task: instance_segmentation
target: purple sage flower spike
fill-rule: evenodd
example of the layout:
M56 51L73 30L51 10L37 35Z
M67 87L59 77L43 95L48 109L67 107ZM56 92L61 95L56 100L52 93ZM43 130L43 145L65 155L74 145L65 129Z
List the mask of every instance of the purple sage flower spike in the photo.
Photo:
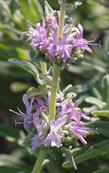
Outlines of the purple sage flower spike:
M57 62L62 62L60 63L63 67L64 66L68 63L70 63L74 61L75 57L77 57L76 51L78 50L80 53L82 58L84 51L91 53L93 52L90 46L95 45L99 45L94 43L94 40L89 41L84 38L83 33L83 28L81 24L77 24L79 25L77 27L71 26L73 25L66 22L66 23L63 27L62 34L61 38L58 38L58 32L59 24L60 12L58 11L53 11L50 6L49 9L50 13L47 12L47 16L43 17L42 18L41 22L36 24L35 27L30 27L29 31L26 34L30 43L31 46L36 50L45 54L45 58L49 59L49 60ZM45 10L45 14L46 12L48 8L46 8ZM46 2L46 7L49 6ZM70 17L66 16L67 19Z

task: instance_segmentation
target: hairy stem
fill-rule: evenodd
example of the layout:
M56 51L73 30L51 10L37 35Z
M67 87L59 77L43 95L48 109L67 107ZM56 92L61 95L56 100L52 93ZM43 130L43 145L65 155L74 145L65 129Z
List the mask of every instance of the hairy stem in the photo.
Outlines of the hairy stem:
M51 98L49 108L49 120L51 120L55 119L56 107L56 97L58 85L60 74L60 67L58 66L54 63L53 68L53 76L52 80L51 93ZM60 12L60 17L58 30L57 35L58 39L61 39L63 31L64 23L64 19L66 7L66 3L65 5L64 0L61 1Z
M58 66L54 63L53 68L53 76L51 90L51 98L49 108L49 120L51 120L55 119L56 105L56 98L58 83L59 81L60 67Z
M32 173L40 173L42 168L42 163L46 156L46 151L40 150L38 157L38 158L32 171Z
M56 97L58 85L60 73L60 67L58 66L54 63L53 68L53 76L51 90L51 98L49 108L49 120L51 120L55 119L56 105ZM64 0L61 1L60 12L60 17L59 26L57 34L58 39L61 39L63 31L64 23L64 19L66 6L64 2ZM38 158L33 169L32 173L39 173L41 172L43 160L45 159L47 153L45 152L47 151L43 151L41 150L39 154ZM43 73L46 74L46 65L43 63L41 63L41 68Z
M66 7L66 3L64 3L64 0L61 1L60 12L60 17L59 24L58 31L57 35L58 39L61 39L63 31L64 24L65 16Z

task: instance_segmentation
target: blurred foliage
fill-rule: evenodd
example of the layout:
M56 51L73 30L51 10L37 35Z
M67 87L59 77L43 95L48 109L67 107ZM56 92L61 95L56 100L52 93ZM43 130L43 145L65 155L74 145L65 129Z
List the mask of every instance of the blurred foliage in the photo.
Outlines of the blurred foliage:
M93 53L91 56L87 54L82 62L80 59L76 64L71 65L61 73L62 83L61 88L64 89L69 83L73 85L71 91L77 93L74 99L79 99L78 103L83 108L84 106L84 111L89 111L93 110L92 115L95 118L101 119L96 122L92 122L86 125L91 129L95 129L97 133L93 133L88 138L88 147L79 147L74 144L75 150L58 152L57 151L49 153L50 163L49 160L45 160L46 167L43 171L43 173L47 173L54 169L56 173L76 173L74 172L81 173L108 173L109 171L109 132L109 110L109 65L108 61L109 57L109 0L79 0L84 4L72 11L70 8L67 12L72 18L74 25L79 22L83 24L85 31L85 37L87 38L96 39L97 42L101 41L101 48L95 48ZM21 97L22 93L26 91L30 86L34 86L35 84L32 74L34 75L34 67L32 72L28 63L28 73L8 61L9 58L14 58L18 59L17 64L21 60L30 60L31 55L28 44L20 39L21 33L26 31L31 23L34 24L39 21L43 13L44 0L0 0L0 85L0 122L1 120L0 129L0 152L1 150L0 159L0 173L15 173L23 170L27 173L29 173L33 165L34 165L35 157L28 149L24 149L23 140L25 136L23 130L15 129L14 124L15 117L7 110L10 108L15 110L18 106L22 108ZM57 0L47 0L54 9L58 9L59 5ZM78 167L77 171L73 170L75 166L74 159ZM71 4L75 0L68 0ZM61 157L62 153L66 161ZM63 168L60 165L62 164Z

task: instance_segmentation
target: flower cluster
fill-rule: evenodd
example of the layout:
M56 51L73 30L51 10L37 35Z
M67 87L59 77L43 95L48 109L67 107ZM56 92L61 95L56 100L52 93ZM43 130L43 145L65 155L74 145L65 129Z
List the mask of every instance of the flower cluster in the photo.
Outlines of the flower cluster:
M26 113L24 113L19 110L21 115L23 118L23 125L26 130L27 130L28 134L32 132L32 136L30 140L32 149L34 152L38 147L42 146L49 147L56 147L58 148L64 145L64 141L69 141L70 139L71 143L75 138L80 140L83 144L87 144L85 138L89 133L89 132L84 126L84 124L81 119L83 114L81 110L77 107L76 106L71 99L65 99L63 95L60 92L57 97L56 115L56 119L54 120L49 121L48 118L48 112L49 112L48 108L50 93L47 95L43 96L43 98L37 97L39 96L30 97L26 94L23 95L23 102L25 105L26 109Z
M79 54L83 55L83 52L86 51L90 53L92 52L90 46L94 44L93 41L87 41L87 40L83 38L83 28L81 24L78 24L77 27L72 26L66 23L63 29L61 38L58 38L58 34L59 22L60 13L57 11L53 11L47 18L47 19L43 17L41 21L41 23L37 23L34 27L30 27L29 31L25 34L27 35L31 45L34 49L41 52L45 54L45 57L51 59L49 60L60 62L64 65L69 62L71 62L77 57L77 53L79 50Z
M16 122L16 125L22 124L24 128L28 134L25 142L31 146L33 152L39 149L44 149L50 147L55 148L59 148L62 146L69 148L74 140L79 141L85 145L87 144L86 137L90 132L86 127L82 119L84 118L84 114L79 107L75 104L71 98L72 93L72 86L71 86L67 86L61 93L59 85L60 77L60 72L64 66L73 62L75 58L83 56L84 50L90 53L92 52L91 45L95 45L93 41L89 41L84 38L84 33L83 28L81 24L79 24L75 27L68 23L66 19L69 20L68 16L65 16L66 2L62 0L60 4L61 4L60 12L58 11L53 11L46 1L46 7L49 12L45 15L47 16L42 18L41 22L30 28L26 35L30 44L35 51L44 55L44 61L41 59L40 65L41 69L40 75L34 64L35 63L23 61L25 62L23 64L18 62L23 67L27 66L32 74L33 74L35 78L40 80L38 88L33 88L27 91L27 94L24 94L22 99L26 109L25 113L19 109L19 113L18 113L21 117L21 121ZM41 170L41 165L45 156L45 153L40 151L38 160L36 163L32 173L36 172ZM51 61L53 62L53 67L51 72ZM64 17L65 18L65 26L64 23ZM52 72L52 77L50 76ZM70 91L70 87L71 87L71 92ZM50 67L49 65L50 61Z

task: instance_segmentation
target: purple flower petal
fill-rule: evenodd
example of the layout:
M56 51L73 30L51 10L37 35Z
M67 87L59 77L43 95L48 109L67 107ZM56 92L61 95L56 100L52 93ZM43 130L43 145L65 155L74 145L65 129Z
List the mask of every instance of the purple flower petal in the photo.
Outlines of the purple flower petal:
M25 104L27 112L29 112L29 103L27 94L24 94L22 98L24 104Z
M43 135L39 134L38 134L36 135L35 135L32 141L32 149L33 153L38 147L40 147L42 144L43 146L44 140L45 139Z
M62 145L61 142L61 137L58 133L52 132L50 133L49 133L45 141L45 146L57 147L58 148Z

